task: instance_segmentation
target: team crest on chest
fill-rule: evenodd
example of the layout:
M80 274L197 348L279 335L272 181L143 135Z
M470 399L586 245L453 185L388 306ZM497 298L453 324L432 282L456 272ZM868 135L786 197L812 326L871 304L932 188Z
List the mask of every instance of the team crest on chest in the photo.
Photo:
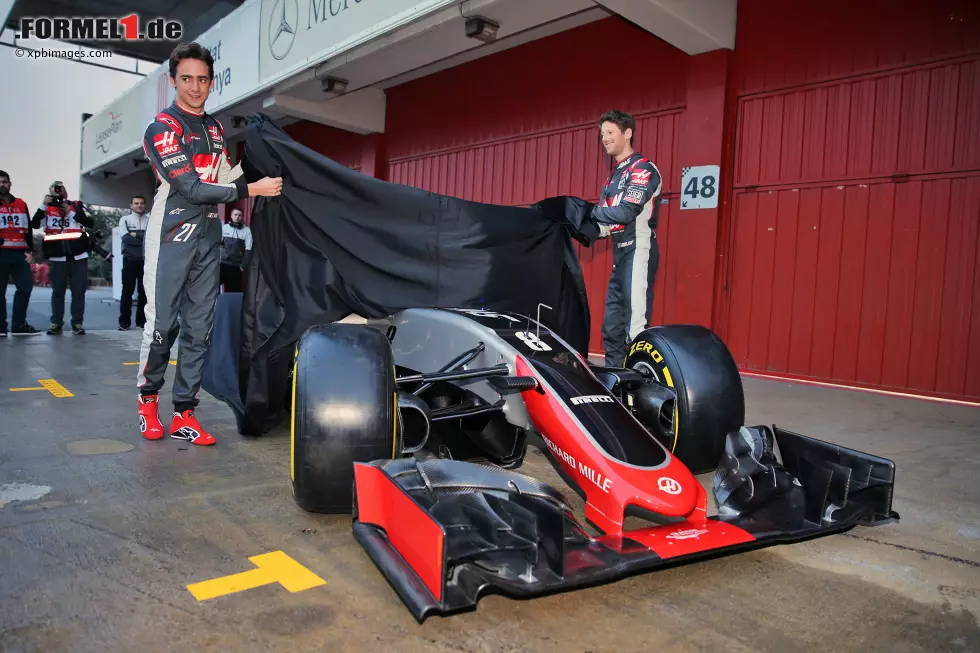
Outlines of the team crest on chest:
M218 178L218 170L220 159L220 154L213 153L211 154L197 154L193 156L193 164L201 180L210 183L216 182Z

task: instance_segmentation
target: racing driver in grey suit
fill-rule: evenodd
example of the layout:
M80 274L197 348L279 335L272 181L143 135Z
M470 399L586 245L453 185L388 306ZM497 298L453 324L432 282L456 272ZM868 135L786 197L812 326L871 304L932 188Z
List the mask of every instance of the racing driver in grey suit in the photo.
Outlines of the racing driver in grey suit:
M653 162L633 150L632 145L636 124L632 115L619 111L608 111L599 118L602 145L616 164L603 187L599 202L590 215L600 228L600 237L611 236L613 241L613 268L608 284L602 332L606 367L621 367L625 361L627 344L649 325L653 304L653 287L659 263L659 248L656 237L658 217L658 201L662 188L661 174Z
M222 230L216 206L252 196L278 196L282 187L282 178L265 178L248 185L239 167L231 170L221 124L203 110L213 81L213 58L209 51L196 43L177 45L169 60L170 83L176 90L176 101L158 115L145 131L143 146L159 183L146 230L144 283L147 299L138 377L140 431L145 438L156 441L165 435L158 413L159 394L170 357L171 339L181 318L176 374L173 387L174 414L169 427L169 436L199 445L214 445L215 438L202 428L195 415L205 353L208 347L218 289Z

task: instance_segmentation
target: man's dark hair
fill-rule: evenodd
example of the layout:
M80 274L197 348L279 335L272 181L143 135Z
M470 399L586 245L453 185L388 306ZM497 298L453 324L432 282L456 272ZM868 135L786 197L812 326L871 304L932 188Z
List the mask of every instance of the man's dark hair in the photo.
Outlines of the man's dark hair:
M214 61L210 51L194 41L193 43L179 44L173 51L169 60L169 69L170 77L175 79L176 75L177 67L180 61L187 59L196 59L204 62L208 65L209 73L209 77L213 79L214 75L214 71L213 67Z
M146 198L144 196L140 195L134 195L130 200L141 199L145 202L146 202Z
M606 122L611 122L617 125L623 133L629 128L634 132L630 139L631 147L636 133L636 120L631 114L616 110L611 110L602 114L598 122L599 127Z
M10 180L10 176L9 175L6 171L2 170L0 170L0 178L5 178L9 181Z

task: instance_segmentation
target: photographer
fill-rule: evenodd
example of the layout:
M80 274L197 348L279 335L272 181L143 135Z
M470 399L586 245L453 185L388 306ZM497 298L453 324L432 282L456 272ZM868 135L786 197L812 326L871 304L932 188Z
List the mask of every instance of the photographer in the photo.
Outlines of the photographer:
M72 330L75 335L84 335L83 323L88 275L88 258L92 243L84 227L94 228L94 221L85 214L84 207L80 201L68 201L66 187L59 181L55 181L51 185L42 205L34 214L31 226L44 232L42 251L49 263L52 288L52 308L51 323L47 335L60 335L63 329L66 289L70 285L72 294L71 305L71 320Z
M132 311L132 297L134 290L138 290L138 299L135 323L138 328L144 328L146 320L144 310L147 299L143 283L144 269L144 240L149 218L146 214L146 199L140 195L135 195L131 202L131 213L122 216L118 226L125 232L122 236L123 259L122 274L122 292L120 300L119 330L127 330L131 327Z

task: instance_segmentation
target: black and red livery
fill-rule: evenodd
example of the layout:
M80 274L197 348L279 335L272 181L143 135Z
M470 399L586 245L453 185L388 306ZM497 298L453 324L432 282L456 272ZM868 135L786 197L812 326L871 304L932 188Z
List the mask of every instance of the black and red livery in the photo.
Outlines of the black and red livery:
M473 608L481 595L491 592L526 598L613 580L664 566L892 522L894 462L776 427L744 425L744 397L738 371L724 343L711 330L689 325L657 327L642 332L631 344L625 367L595 367L539 321L523 315L467 309L410 309L366 325L332 324L311 327L298 343L293 370L291 474L294 497L304 509L320 512L353 512L353 534L416 618ZM584 524L576 515L577 505L549 484L513 470L523 463L529 444L541 450L566 484L584 501ZM711 471L716 510L696 474Z

